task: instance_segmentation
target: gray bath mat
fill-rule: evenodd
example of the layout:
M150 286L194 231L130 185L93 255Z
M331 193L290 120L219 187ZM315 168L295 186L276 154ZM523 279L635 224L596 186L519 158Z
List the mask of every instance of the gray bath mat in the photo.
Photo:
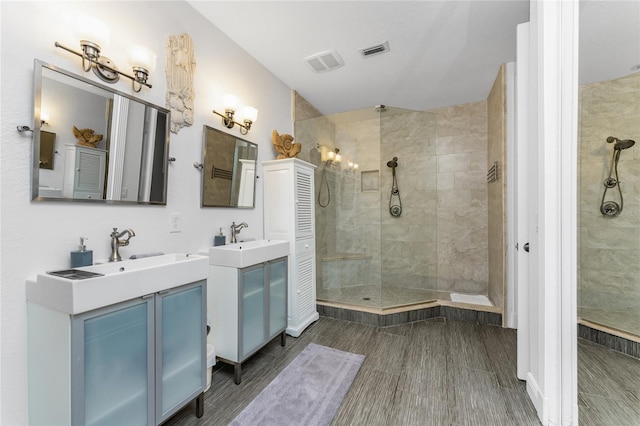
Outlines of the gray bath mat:
M235 426L276 425L329 425L340 405L364 360L365 356L342 351L311 343L230 423Z

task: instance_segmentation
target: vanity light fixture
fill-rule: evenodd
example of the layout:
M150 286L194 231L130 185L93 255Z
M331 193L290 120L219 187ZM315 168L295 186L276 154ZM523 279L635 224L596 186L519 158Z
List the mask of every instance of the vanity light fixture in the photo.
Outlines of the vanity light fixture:
M69 48L56 41L55 46L81 57L83 70L88 73L91 69L101 80L112 84L118 81L120 76L129 78L132 82L134 92L140 92L143 85L152 88L151 84L147 83L149 73L154 70L157 56L152 50L139 46L134 46L130 55L133 66L133 76L118 70L116 65L108 58L100 54L103 47L107 47L109 40L109 28L102 22L91 16L82 16L77 20L76 37L80 40L81 52Z
M243 123L234 120L236 112L239 108L239 99L233 95L226 95L224 102L225 110L224 114L213 110L213 113L221 117L224 126L230 129L236 124L240 127L240 132L242 135L246 135L250 129L252 125L257 119L258 111L256 108L249 106L244 107L241 114Z

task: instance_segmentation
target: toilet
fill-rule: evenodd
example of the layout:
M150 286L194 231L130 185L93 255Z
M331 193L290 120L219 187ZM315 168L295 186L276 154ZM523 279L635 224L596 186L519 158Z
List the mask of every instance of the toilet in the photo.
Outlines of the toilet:
M210 389L211 385L212 375L212 369L214 365L215 367L216 361L215 350L213 345L207 342L207 384L204 392L206 392Z

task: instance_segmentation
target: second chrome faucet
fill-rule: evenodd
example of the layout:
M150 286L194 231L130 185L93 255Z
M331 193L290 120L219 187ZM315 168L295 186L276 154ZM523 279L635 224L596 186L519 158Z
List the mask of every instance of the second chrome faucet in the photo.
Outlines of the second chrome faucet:
M240 232L240 230L244 228L248 228L248 225L244 222L243 222L236 226L235 222L232 222L231 229L231 233L230 244L237 243L237 239L236 237Z

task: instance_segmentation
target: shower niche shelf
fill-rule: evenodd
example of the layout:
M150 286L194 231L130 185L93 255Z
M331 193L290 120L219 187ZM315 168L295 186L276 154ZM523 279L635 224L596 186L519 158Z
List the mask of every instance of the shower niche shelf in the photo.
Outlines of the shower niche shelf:
M361 171L361 192L374 192L379 191L379 170L372 170L368 171Z

